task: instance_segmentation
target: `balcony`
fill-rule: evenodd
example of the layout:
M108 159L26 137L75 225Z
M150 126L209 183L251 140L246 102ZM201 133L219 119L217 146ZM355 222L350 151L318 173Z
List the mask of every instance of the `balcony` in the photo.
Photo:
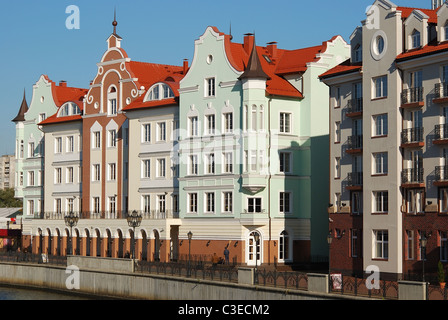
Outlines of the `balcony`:
M435 169L435 178L434 185L437 186L448 186L448 165L444 165L446 166L437 166Z
M402 172L401 179L402 187L405 188L421 188L425 187L424 178L424 169L422 168L412 168L410 169L404 169Z
M347 181L347 185L346 189L351 191L362 190L363 182L363 172L350 172L352 173L348 173Z
M435 128L434 133L434 137L433 144L448 144L448 124L443 124L439 125L436 125Z
M416 127L418 128L405 129L402 131L401 138L401 147L405 148L408 147L408 148L413 147L423 147L424 145L424 129L422 128Z
M347 142L347 146L346 153L352 154L361 153L362 153L363 145L363 135L356 135L352 136L349 136Z
M435 97L433 100L434 103L444 103L448 102L448 83L439 83L435 85Z
M424 98L423 91L424 93L423 87L418 87L414 88L404 89L401 95L401 106L402 108L406 108L419 107L424 106Z
M361 98L356 98L358 99L354 99L348 100L348 104L346 110L346 116L351 118L358 117L362 116L363 108L363 99Z

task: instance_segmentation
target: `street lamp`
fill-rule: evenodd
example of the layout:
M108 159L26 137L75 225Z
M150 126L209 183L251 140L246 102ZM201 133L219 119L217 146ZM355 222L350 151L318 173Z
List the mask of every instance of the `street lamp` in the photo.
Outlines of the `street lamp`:
M142 215L138 214L138 213L135 209L131 214L127 216L127 222L129 226L133 228L133 236L132 247L132 251L133 271L135 267L135 229L140 226L140 225L142 221Z
M427 240L426 235L423 235L421 239L420 238L420 243L422 250L423 269L422 272L423 272L422 279L423 277L423 282L425 282L425 268L426 252Z
M64 216L64 218L66 226L70 227L70 244L69 251L66 253L71 255L73 254L72 237L73 233L72 231L73 227L77 225L79 218L73 211L69 211L71 212L69 214Z
M330 231L327 237L328 249L328 272L329 286L329 290L331 290L331 245L333 238L331 231Z
M255 260L256 264L255 267L255 279L254 279L256 284L258 284L258 276L257 272L258 264L258 251L260 236L257 232L254 233L255 247Z
M187 235L189 242L189 249L188 266L188 276L191 276L191 271L190 267L191 267L190 263L191 259L191 242L193 234L190 230Z

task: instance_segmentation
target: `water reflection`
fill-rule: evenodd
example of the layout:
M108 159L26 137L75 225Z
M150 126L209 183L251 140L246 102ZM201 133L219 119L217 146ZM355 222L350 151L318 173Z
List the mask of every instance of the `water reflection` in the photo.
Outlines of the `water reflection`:
M0 287L0 300L90 300L87 298L82 296L76 295L71 295L69 294L52 292L39 290L18 288L14 287Z

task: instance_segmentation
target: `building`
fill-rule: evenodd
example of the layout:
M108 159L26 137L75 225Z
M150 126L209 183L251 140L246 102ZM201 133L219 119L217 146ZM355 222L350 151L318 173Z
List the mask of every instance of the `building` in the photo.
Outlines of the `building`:
M314 47L286 51L273 42L264 47L255 45L255 35L247 34L243 43L233 42L232 36L221 33L216 27L209 27L196 43L191 67L186 59L181 66L175 66L133 61L121 46L122 39L116 32L117 22L113 21L114 31L107 40L107 48L97 65L98 71L89 88L74 90L75 95L59 95L59 89L44 76L36 86L31 105L25 116L42 112L42 104L57 98L57 102L48 104L45 120L29 122L45 139L45 156L42 160L45 184L39 191L43 197L41 214L29 210L24 225L23 243L35 252L66 255L71 237L75 254L106 257L125 257L135 241L137 259L166 261L184 259L189 252L188 233L192 231L191 252L199 259L207 259L215 253L222 257L224 249L228 247L233 262L247 264L297 263L324 260L327 254L326 237L328 226L326 213L328 168L328 89L317 76L350 57L349 46L341 37L337 36ZM18 152L22 141L24 146L30 134L23 131L26 120L17 119ZM143 220L134 232L125 219L133 212L141 213ZM71 211L79 217L77 225L70 229L63 220ZM256 243L257 234L262 241Z
M319 77L330 87L330 197L329 202L330 232L333 238L331 246L331 270L360 274L370 266L377 266L383 275L401 278L413 274L421 278L424 256L428 273L436 273L438 261L446 263L448 259L447 241L446 170L446 136L444 130L447 116L445 88L448 66L447 40L448 4L434 3L432 9L424 9L400 7L387 0L378 0L372 5L362 26L355 29L351 37L352 54L350 59L325 73ZM422 247L422 239L427 239L426 249Z
M0 158L0 190L8 189L9 188L15 188L15 155L5 155Z

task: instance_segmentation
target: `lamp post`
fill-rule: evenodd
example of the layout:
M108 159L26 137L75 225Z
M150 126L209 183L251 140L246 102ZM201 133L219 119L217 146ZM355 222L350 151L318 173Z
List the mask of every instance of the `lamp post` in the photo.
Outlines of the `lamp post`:
M257 273L258 265L258 249L260 237L258 233L256 232L254 233L255 247L255 280L255 284L258 284L258 277Z
M132 254L133 270L135 270L135 229L140 226L142 220L142 216L143 215L139 214L135 209L131 214L127 216L127 222L129 226L133 228L133 233L132 250Z
M331 232L332 231L330 231L327 237L328 249L328 255L329 259L328 266L328 274L329 288L329 292L331 289L331 245L333 238Z
M189 244L189 249L188 266L188 276L191 276L191 268L190 270L191 266L190 264L191 258L191 242L193 234L190 230L187 235L188 236Z
M425 281L425 268L426 252L427 240L426 235L423 235L421 239L420 238L420 243L422 250L422 252L423 267L422 274L423 272L422 277L424 283Z
M73 234L72 231L73 227L77 225L79 218L73 211L69 211L71 212L69 214L64 216L64 218L66 226L70 227L70 242L69 251L66 253L71 255L73 254L72 235Z

